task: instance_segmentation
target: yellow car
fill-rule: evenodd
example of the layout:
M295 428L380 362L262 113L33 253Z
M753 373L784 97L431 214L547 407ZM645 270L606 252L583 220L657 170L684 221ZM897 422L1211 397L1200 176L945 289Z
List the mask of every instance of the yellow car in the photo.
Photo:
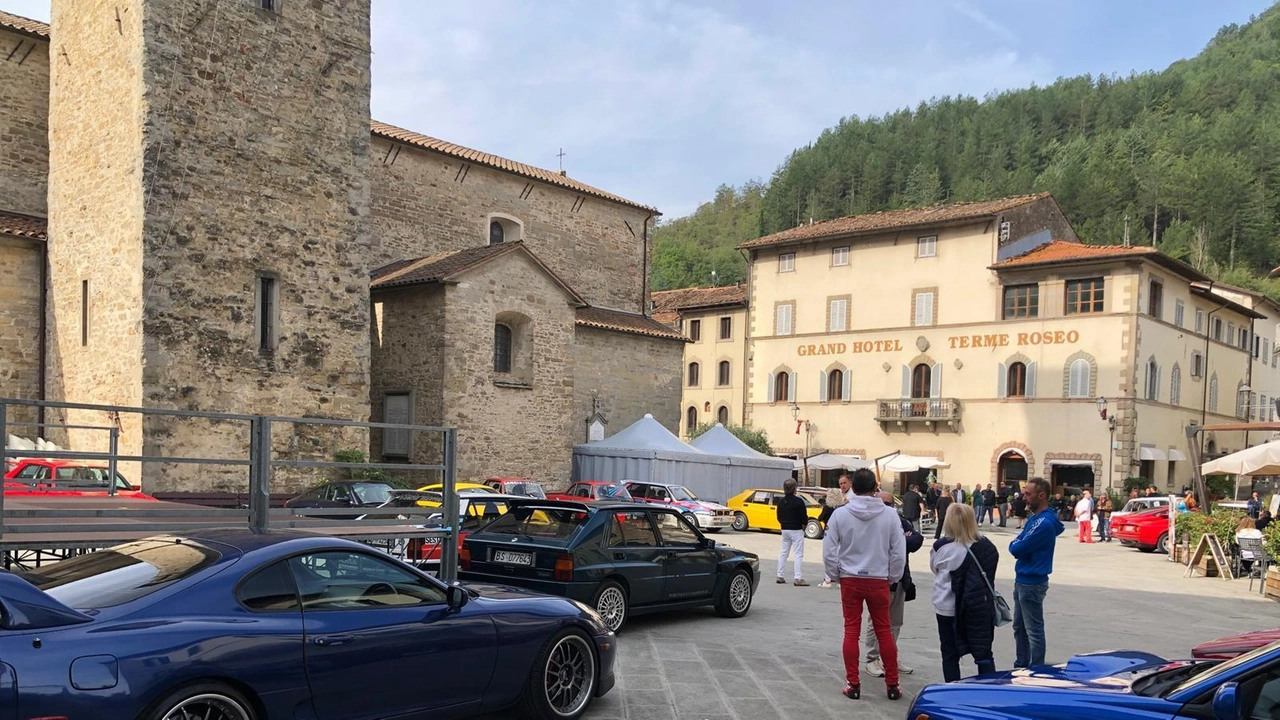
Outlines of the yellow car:
M726 504L734 513L732 526L734 530L741 531L752 529L780 531L781 529L776 517L777 505L785 493L779 489L752 489L739 494L728 500ZM805 502L809 520L804 529L805 537L813 539L823 537L823 527L818 519L823 507L804 493L796 493Z
M455 485L455 492L484 492L496 494L496 490L484 484L468 482L457 482ZM442 492L443 487L443 483L436 483L418 488L418 492ZM441 501L434 499L425 499L417 501L417 505L423 507L441 507Z

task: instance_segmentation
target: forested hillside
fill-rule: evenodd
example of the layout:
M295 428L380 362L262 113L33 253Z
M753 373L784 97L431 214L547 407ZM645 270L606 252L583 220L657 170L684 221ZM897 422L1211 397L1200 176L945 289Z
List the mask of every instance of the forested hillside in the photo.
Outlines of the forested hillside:
M720 187L715 200L700 207L694 215L661 224L655 233L654 289L710 284L713 267L721 285L741 278L744 266L735 244L805 222L865 212L1044 191L1053 192L1086 243L1121 243L1127 226L1133 244L1152 244L1202 269L1235 282L1261 287L1259 275L1280 262L1280 15L1278 6L1245 24L1223 27L1199 55L1157 72L1118 77L1078 77L985 98L947 97L874 119L847 118L786 159L766 186Z

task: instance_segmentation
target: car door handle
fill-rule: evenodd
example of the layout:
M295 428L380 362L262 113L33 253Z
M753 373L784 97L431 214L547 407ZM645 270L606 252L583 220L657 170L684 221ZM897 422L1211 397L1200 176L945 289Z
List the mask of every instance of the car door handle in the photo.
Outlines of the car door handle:
M625 553L620 552L613 553L613 560L625 560L626 558Z
M313 643L322 646L334 646L349 643L355 641L355 636L348 634L342 634L338 635L318 636L313 638Z
M679 557L680 553L677 551L667 551L666 556L670 558L674 558Z

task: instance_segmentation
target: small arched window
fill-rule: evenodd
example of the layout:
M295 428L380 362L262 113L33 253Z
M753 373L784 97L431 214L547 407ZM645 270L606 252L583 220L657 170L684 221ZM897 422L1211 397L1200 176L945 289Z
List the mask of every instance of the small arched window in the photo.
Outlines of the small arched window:
M1145 399L1155 401L1159 400L1159 369L1154 357L1148 361L1146 368L1145 387Z
M698 411L696 406L691 406L687 409L686 418L686 434L690 434L697 427L698 421Z
M494 327L494 371L500 373L510 373L512 365L512 328L504 323L496 323Z
M789 400L790 396L790 374L785 372L778 372L774 378L774 389L773 398L779 402L785 402Z
M725 360L718 363L718 370L717 385L722 387L730 385L731 379L731 366L729 361Z
M1027 393L1027 366L1022 362L1019 361L1009 364L1006 383L1006 397L1025 397Z
M828 400L835 401L844 400L844 375L845 371L837 368L827 373L827 390L826 395Z
M932 367L926 363L919 363L912 369L911 382L911 398L929 398L931 394Z
M729 407L721 405L717 412L717 419L720 424L727 426L729 423Z
M1218 389L1218 379L1215 372L1209 380L1208 395L1208 404L1209 410L1216 413L1218 410L1218 400L1219 396Z
M500 221L494 220L490 222L489 229L489 244L492 245L504 242L505 236L505 229Z
M700 365L696 362L692 362L688 364L687 373L687 383L689 387L697 387L700 383Z

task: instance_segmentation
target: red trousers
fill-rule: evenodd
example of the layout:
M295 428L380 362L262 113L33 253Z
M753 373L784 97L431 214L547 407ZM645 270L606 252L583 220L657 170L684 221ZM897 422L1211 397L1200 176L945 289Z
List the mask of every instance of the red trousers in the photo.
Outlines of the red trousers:
M863 603L867 607L880 648L880 656L884 666L886 685L899 685L898 654L895 640L892 633L890 617L890 583L884 579L842 577L840 583L845 629L842 651L846 670L846 681L852 685L860 685L859 671L860 637L862 624Z
M1092 526L1090 521L1079 521L1079 527L1078 536L1079 542L1086 543L1093 543L1092 532Z

